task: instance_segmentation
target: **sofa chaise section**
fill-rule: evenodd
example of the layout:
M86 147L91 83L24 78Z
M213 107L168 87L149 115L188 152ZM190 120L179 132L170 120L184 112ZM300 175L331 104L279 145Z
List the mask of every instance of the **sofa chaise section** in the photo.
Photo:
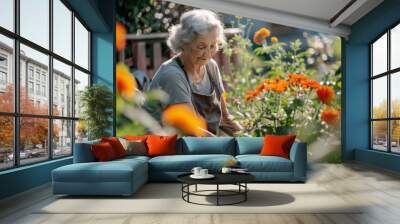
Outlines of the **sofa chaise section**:
M116 160L104 162L96 162L92 153L91 155L90 145L96 142L89 142L87 143L79 143L75 144L74 159L74 163L66 166L60 167L52 171L53 190L53 194L83 195L130 195L134 193L143 185L148 181L148 157L144 156L130 156Z

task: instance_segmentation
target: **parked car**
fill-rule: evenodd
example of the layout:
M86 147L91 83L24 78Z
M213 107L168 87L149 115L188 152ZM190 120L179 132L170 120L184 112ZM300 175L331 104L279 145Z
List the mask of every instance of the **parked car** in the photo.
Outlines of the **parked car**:
M21 151L20 154L20 159L26 159L32 157L31 151L29 150L23 150L25 151ZM8 153L8 157L7 155L9 161L12 161L14 159L14 155L15 154L11 153L9 155Z

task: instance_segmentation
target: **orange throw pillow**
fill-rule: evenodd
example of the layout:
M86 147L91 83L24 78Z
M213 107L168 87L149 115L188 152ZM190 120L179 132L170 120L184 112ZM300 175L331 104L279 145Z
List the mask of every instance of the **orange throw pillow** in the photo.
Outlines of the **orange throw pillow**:
M284 135L280 136L276 135L265 135L264 138L264 142L263 147L260 153L260 155L265 156L278 156L290 159L290 150L292 145L296 138L296 135Z
M155 157L153 156L170 155L175 155L176 153L176 145L177 135L171 136L165 136L149 135L146 141L148 149L148 156Z
M101 142L109 142L112 147L114 151L117 158L125 157L126 155L126 151L121 143L118 138L114 137L103 137L101 140Z
M114 150L112 146L109 142L104 142L97 144L93 144L91 145L91 149L97 161L101 161L99 162L105 161L109 161L117 158L117 157Z
M125 134L124 139L129 140L133 140L137 141L138 140L142 141L146 141L146 140L148 136L148 135L137 136L133 135L126 135Z

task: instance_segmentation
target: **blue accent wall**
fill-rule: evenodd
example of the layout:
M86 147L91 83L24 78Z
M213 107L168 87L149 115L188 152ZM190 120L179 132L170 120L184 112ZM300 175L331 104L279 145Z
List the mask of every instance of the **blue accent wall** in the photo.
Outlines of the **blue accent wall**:
M370 138L369 133L370 126L369 121L369 107L370 103L369 92L369 43L370 43L394 24L400 21L400 0L386 0L370 12L351 27L351 34L348 40L343 42L345 55L344 60L344 84L345 88L344 105L344 122L342 134L344 135L342 144L343 150L342 155L344 160L356 160L388 169L399 170L400 162L400 157L370 150L369 145Z
M48 183L51 179L51 171L56 168L62 166L67 165L72 163L72 157L57 160L49 161L32 165L21 167L15 169L4 171L0 173L0 180L1 186L0 195L0 199L22 192L41 185Z
M114 41L114 37L113 33L93 33L91 38L92 42L92 81L94 85L96 83L106 85L110 89L113 94L114 105L113 110L113 118L109 118L113 120L113 125L109 129L110 134L115 137L115 87L114 82L115 78L114 74L115 66L114 46L113 45Z
M115 19L115 8L116 4L115 0L67 0L67 2L89 28L92 33L91 40L92 47L91 56L91 60L92 82L106 84L114 94L115 92L114 82L115 78L115 71L114 40L115 33L114 29ZM22 192L47 183L51 181L51 171L56 168L62 166L67 165L72 163L72 157L71 157L30 165L4 171L0 171L0 199ZM110 132L115 133L114 125L110 128ZM115 123L115 116L113 120Z

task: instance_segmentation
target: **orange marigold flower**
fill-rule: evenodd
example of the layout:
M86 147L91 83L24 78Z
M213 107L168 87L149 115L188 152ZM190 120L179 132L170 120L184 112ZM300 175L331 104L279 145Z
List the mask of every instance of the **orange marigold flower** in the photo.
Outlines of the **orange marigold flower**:
M335 94L333 88L329 86L322 86L318 88L316 92L321 102L325 104L330 104L333 100L335 96Z
M264 40L266 40L264 39L270 36L270 31L266 28L262 28L255 32L253 39L253 42L258 45L262 45Z
M264 89L262 90L267 91L271 90L271 87L268 85L264 85Z
M263 43L263 37L260 35L259 34L257 31L254 35L253 40L254 43L258 45L262 45Z
M117 90L119 94L124 95L128 97L133 97L137 89L137 85L136 81L134 77L130 72L128 66L122 63L118 63L116 66L116 80Z
M238 20L240 20L244 17L240 16L236 16L234 17Z
M314 80L308 80L306 86L311 88L316 89L320 88L322 86L319 84L320 83Z
M116 25L116 48L118 52L122 51L125 48L126 44L126 29L124 25L120 22L117 22Z
M245 96L245 101L247 101L247 102L252 100L254 98L259 95L259 93L255 91L248 91Z
M271 32L270 31L270 30L264 27L264 28L259 29L257 32L261 33L259 34L265 37L269 37Z
M260 85L256 87L255 92L259 94L264 88L264 84L260 84Z
M333 108L325 108L321 113L321 120L322 120L328 124L332 124L333 125L337 124L340 119L340 115L339 111Z
M306 81L308 80L308 77L306 75L302 74L289 73L288 75L291 81L295 83L297 82Z
M248 102L252 100L252 97L249 95L245 95L245 97L244 98L246 102Z
M164 123L175 127L181 130L185 133L190 135L199 136L203 136L207 133L204 131L207 127L205 120L200 116L199 116L192 110L187 106L183 104L176 104L168 107L163 111L162 118Z
M285 80L279 80L274 87L274 90L279 93L283 93L287 88L288 86L288 82Z
M271 42L273 43L277 43L279 41L277 37L271 37Z

